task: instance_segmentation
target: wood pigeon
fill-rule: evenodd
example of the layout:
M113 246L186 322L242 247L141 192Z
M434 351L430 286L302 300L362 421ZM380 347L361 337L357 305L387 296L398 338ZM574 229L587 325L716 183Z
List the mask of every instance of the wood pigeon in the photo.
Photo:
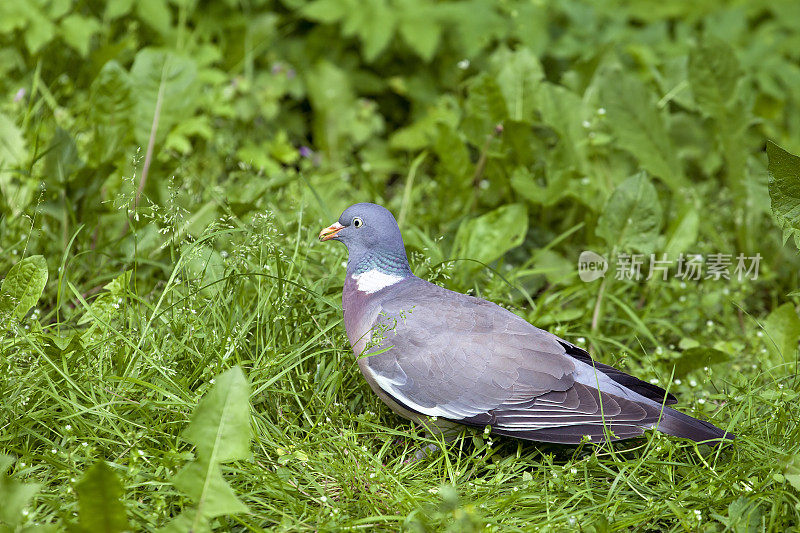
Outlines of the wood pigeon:
M360 369L373 391L397 414L429 426L432 420L441 431L459 424L480 428L491 426L492 433L535 441L575 444L587 438L593 442L639 437L649 428L696 441L731 439L735 436L712 425L665 406L678 401L663 389L593 360L587 351L535 326L492 302L448 290L412 275L399 227L390 211L377 204L360 203L347 208L337 222L319 232L320 241L337 240L347 245L349 255L342 299L346 332Z

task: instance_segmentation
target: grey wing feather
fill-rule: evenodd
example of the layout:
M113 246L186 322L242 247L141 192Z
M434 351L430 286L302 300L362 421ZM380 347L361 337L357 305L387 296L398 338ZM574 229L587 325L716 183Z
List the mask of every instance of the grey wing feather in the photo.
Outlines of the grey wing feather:
M495 433L552 442L579 442L584 434L603 439L605 425L620 438L641 434L644 428L658 421L659 409L626 398L622 386L618 395L601 392L590 384L576 382L575 362L557 337L536 328L517 316L487 301L448 291L419 280L387 293L382 302L377 322L377 345L370 350L377 355L367 355L366 367L380 387L397 402L411 410L425 415L441 417L476 426L491 425Z

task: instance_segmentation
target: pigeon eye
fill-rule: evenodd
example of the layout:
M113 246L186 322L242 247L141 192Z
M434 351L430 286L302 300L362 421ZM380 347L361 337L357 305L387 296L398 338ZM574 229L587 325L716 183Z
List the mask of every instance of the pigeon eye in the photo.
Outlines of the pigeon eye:
M363 221L362 219L358 217L354 217L352 221L352 225L357 228L358 228L364 225Z

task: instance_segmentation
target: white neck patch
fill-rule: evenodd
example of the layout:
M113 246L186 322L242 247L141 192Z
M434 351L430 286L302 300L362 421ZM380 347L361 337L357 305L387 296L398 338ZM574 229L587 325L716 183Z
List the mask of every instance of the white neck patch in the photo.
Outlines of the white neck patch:
M405 278L399 275L387 274L377 269L373 269L350 277L357 283L357 290L364 293L371 294L400 281Z

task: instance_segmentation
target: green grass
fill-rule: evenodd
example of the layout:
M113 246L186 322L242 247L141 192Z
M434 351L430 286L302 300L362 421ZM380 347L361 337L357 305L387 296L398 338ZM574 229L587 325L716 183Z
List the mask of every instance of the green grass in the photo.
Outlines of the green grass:
M343 333L340 304L343 250L314 243L315 226L297 218L287 223L283 233L245 227L208 233L232 242L221 279L209 284L187 267L193 248L180 255L174 271L149 293L139 294L133 285L120 293L114 313L104 315L92 306L85 309L90 326L79 329L53 321L57 309L42 310L37 319L16 323L2 340L2 448L18 458L13 477L45 484L28 518L31 522L72 521L77 511L74 484L97 458L104 458L123 482L125 507L135 530L154 529L189 503L170 483L170 476L192 456L192 446L178 436L215 375L232 365L242 365L252 385L253 458L226 466L225 477L252 512L220 519L221 530L384 528L475 530L613 530L706 531L789 531L800 519L800 498L784 476L789 458L800 452L799 407L796 375L783 368L754 367L759 346L767 346L755 323L746 317L744 329L722 324L726 340L746 347L731 365L737 371L699 370L670 387L680 395L682 409L738 433L737 442L721 450L648 432L647 438L611 445L574 447L536 444L468 432L420 462L413 462L414 452L432 440L382 406L362 379ZM585 333L588 343L629 346L635 358L634 338L666 335L671 326L655 298L636 312L640 319L633 323L617 296L608 318L629 334L610 339ZM630 370L646 378L653 369L645 363ZM555 291L550 298L575 298L567 291ZM503 304L502 286L490 284ZM81 292L70 286L75 302Z
M243 0L236 2L42 0L23 10L20 2L0 1L0 300L0 468L0 531L78 530L118 497L133 531L156 531L180 514L207 509L174 476L188 465L221 466L225 483L204 477L212 498L244 501L250 512L219 512L210 525L218 531L377 529L392 530L693 531L796 531L800 522L799 242L800 160L782 151L800 153L800 80L797 1L689 2L474 0L369 0L370 9L353 9L351 0ZM317 232L358 200L382 203L398 216L415 274L454 290L482 296L587 349L598 359L675 392L681 410L737 433L734 444L718 449L657 435L611 445L570 447L520 442L469 431L419 462L411 459L434 438L389 412L362 379L344 333L340 303L345 249L316 241ZM575 263L583 250L617 253L762 255L756 280L638 281L579 281ZM218 376L237 365L249 379L252 435L214 423L206 407L223 391ZM191 426L249 442L252 458L202 458Z

